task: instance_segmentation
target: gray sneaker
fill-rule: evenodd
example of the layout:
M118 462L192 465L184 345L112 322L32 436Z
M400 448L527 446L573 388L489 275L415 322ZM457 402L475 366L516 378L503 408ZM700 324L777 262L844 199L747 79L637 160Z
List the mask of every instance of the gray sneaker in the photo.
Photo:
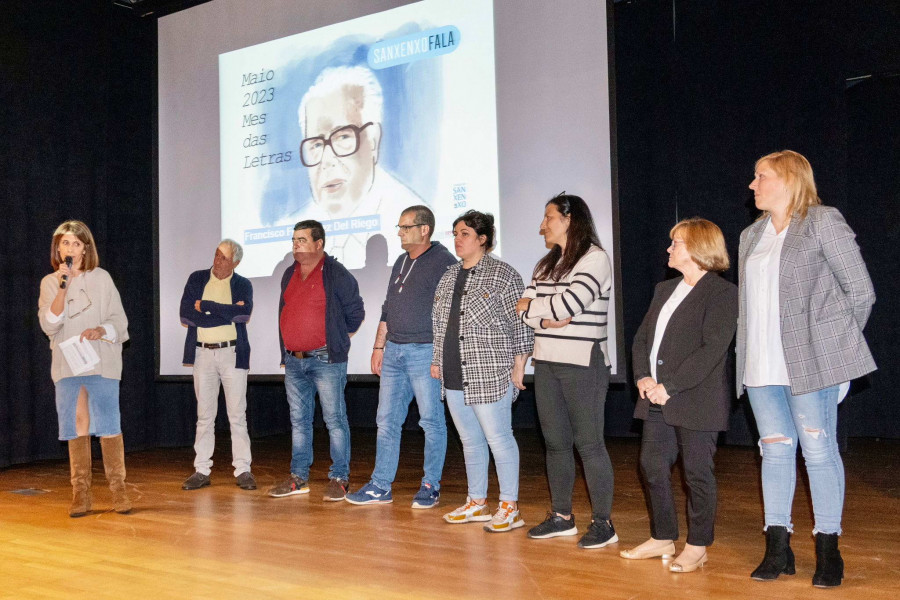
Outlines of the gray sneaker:
M211 483L210 477L199 472L196 472L188 478L182 485L182 490L195 490L212 485Z
M240 474L236 477L236 485L245 490L257 490L257 485L255 479L251 471L247 471Z
M290 478L269 489L268 495L272 497L284 497L294 495L309 493L309 489L308 482L293 474L291 474Z
M335 501L335 502L343 500L347 493L349 482L345 479L331 478L323 498L324 501Z

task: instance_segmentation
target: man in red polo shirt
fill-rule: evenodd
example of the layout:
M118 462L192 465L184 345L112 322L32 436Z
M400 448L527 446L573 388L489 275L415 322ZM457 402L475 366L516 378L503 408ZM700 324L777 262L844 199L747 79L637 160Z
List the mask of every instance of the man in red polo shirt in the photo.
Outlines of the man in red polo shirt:
M358 330L365 315L363 302L355 278L336 260L324 252L325 234L322 224L312 219L295 224L292 240L295 263L287 268L282 278L279 317L281 350L285 369L285 385L292 429L292 456L290 478L268 490L271 497L279 497L309 493L308 479L313 457L312 446L315 397L318 393L324 419L329 432L332 463L329 473L329 484L324 496L325 501L341 501L346 494L349 478L350 434L344 397L350 336Z

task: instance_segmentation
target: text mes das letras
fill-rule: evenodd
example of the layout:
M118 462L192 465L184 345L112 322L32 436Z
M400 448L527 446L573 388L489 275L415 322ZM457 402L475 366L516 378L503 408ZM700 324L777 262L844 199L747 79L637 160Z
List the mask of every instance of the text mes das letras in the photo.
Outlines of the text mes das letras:
M242 80L241 87L254 86L265 86L243 94L243 107L253 107L274 101L276 97L276 89L272 83L275 79L275 71L271 69L262 69L258 72L242 74ZM252 168L292 161L292 151L283 152L261 152L256 155L243 155L243 169ZM256 127L266 124L267 113L248 112L242 115L242 127ZM242 141L242 146L247 149L265 145L267 143L269 134L250 132Z

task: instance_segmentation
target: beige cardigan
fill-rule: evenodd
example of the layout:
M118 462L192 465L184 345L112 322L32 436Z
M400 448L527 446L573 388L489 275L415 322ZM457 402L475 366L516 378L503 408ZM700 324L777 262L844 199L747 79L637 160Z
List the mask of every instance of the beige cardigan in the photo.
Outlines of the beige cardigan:
M73 375L59 347L60 343L73 336L77 336L87 329L102 326L114 330L115 343L98 340L90 342L100 357L100 363L92 370L81 374L81 376L100 375L105 378L120 380L122 368L122 343L128 340L128 323L119 294L108 272L98 267L69 280L67 289L66 306L57 322L52 322L50 307L57 293L59 282L53 273L42 278L38 306L38 315L41 327L49 339L52 353L51 376L54 383Z

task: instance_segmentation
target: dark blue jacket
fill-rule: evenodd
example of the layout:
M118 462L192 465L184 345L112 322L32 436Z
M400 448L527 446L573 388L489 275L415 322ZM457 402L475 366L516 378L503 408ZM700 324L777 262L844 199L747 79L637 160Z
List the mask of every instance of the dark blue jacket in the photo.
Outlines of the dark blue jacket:
M365 316L364 304L360 295L356 279L342 264L329 255L325 255L323 270L323 282L326 299L326 313L325 317L326 343L330 363L347 362L350 346L350 335L358 330ZM284 365L287 349L285 348L280 328L280 317L285 304L284 293L293 275L297 263L293 262L284 272L281 283L281 292L279 304L279 333L280 351Z
M213 327L234 324L237 332L236 359L235 368L249 369L250 349L246 327L251 315L253 303L251 282L234 272L230 284L233 304L223 304L202 300L204 289L211 276L211 269L194 271L189 277L180 304L180 315L181 323L188 327L184 351L183 364L193 366L196 352L197 327ZM195 301L201 299L201 313L195 309ZM237 305L237 301L244 301L244 306Z

